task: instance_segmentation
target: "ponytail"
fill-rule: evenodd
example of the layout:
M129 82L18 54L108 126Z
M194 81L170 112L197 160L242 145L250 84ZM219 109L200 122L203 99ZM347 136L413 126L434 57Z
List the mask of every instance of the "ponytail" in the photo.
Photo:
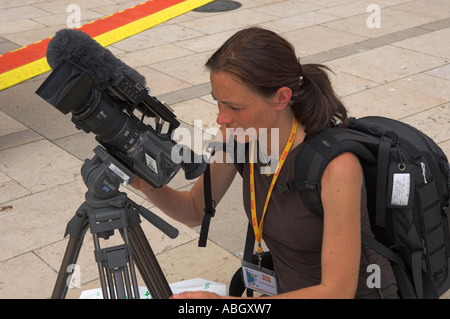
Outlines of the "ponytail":
M318 64L305 64L301 66L300 77L300 83L298 91L294 93L292 100L292 106L295 115L299 121L305 128L306 139L313 135L328 127L341 126L346 128L348 121L346 109L333 90L330 80L326 71L331 71L328 67Z

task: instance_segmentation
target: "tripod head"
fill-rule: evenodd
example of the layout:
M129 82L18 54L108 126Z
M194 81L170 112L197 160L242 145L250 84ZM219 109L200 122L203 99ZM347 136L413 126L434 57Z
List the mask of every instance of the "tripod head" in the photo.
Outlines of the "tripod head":
M108 200L106 205L117 206L128 206L137 210L140 215L172 239L178 237L178 230L150 211L132 201L119 191L120 184L128 184L132 182L136 175L112 155L104 150L101 146L97 146L94 150L95 156L91 159L86 159L81 169L82 178L89 191L85 194L90 206L104 206L104 200ZM102 203L101 205L96 203Z
M86 159L81 169L83 180L90 192L97 197L102 199L109 198L115 195L119 192L119 187L122 182L125 185L132 182L135 176L133 172L124 166L111 155L98 145L94 150L95 156L91 159Z

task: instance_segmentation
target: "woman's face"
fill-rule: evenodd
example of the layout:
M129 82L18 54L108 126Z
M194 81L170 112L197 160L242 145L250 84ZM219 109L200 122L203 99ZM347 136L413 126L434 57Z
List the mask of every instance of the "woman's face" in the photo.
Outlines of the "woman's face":
M279 114L276 110L275 98L264 98L248 87L235 77L226 72L211 72L210 76L212 89L212 97L217 101L219 112L216 120L218 124L225 127L228 133L232 134L235 139L241 138L245 138L245 143L256 138L260 135L274 127L276 127Z

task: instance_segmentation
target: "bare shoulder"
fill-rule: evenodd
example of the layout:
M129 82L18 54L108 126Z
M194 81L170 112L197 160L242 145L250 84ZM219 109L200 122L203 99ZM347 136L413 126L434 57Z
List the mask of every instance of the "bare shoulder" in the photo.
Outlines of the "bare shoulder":
M353 154L349 152L346 152L333 159L326 167L321 180L322 192L322 199L325 199L324 196L329 197L329 196L333 197L338 195L341 196L345 193L359 193L362 185L363 177L362 169L358 158Z
M342 181L346 179L346 177L354 177L361 176L362 172L360 163L358 159L354 154L349 152L345 152L332 160L326 167L323 175L322 180L331 178L332 179L337 179Z

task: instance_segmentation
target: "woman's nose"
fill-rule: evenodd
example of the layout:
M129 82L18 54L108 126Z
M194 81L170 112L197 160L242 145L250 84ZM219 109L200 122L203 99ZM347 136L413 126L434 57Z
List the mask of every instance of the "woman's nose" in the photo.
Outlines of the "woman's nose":
M226 106L220 106L219 104L219 112L216 120L217 124L222 125L224 125L231 124L233 120L228 111Z

